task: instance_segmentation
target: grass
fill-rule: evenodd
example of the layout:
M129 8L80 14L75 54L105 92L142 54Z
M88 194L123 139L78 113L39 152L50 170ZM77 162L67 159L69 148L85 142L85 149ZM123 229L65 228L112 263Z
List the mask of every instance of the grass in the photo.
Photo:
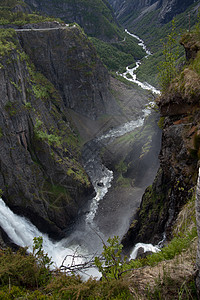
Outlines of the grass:
M20 249L16 254L10 250L0 251L0 279L1 283L0 290L0 299L7 299L81 299L101 300L106 299L112 300L139 299L142 297L153 300L154 299L196 299L196 289L194 284L193 269L193 265L196 258L196 240L197 236L195 220L195 197L193 197L183 208L179 214L177 221L174 227L174 233L175 237L160 252L150 255L145 258L133 260L119 267L125 271L117 281L113 279L98 281L93 279L83 282L79 275L68 276L58 270L51 272L44 270L44 265L37 265L35 255L26 255L25 249ZM52 186L50 190L58 195L63 192L63 188L58 186ZM46 255L39 247L41 255L38 256L42 262L46 260Z

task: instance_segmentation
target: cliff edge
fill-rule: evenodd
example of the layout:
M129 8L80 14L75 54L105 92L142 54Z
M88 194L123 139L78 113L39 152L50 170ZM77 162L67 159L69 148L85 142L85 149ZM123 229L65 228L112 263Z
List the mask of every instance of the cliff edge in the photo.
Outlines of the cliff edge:
M0 185L2 192L2 197L6 203L14 212L27 217L43 232L47 232L52 238L60 238L64 235L64 231L69 229L79 214L82 206L92 197L93 189L82 165L80 148L81 142L78 132L72 122L69 108L92 119L97 118L107 111L112 99L109 90L109 75L97 56L96 51L78 26L52 28L51 23L41 25L25 26L19 30L9 29L1 29L0 66Z
M178 76L173 80L168 88L157 100L161 116L159 124L162 128L162 140L161 151L159 156L160 162L160 167L156 177L152 186L148 187L144 195L139 209L136 214L128 232L125 236L122 242L129 250L136 242L141 242L157 244L161 240L164 233L169 241L171 237L172 228L178 213L182 207L192 196L196 184L198 167L200 140L199 130L200 126L200 106L199 102L200 90L200 76L198 67L200 55L198 43L199 39L195 33L188 33L182 38L181 42L185 47L187 55L190 59Z

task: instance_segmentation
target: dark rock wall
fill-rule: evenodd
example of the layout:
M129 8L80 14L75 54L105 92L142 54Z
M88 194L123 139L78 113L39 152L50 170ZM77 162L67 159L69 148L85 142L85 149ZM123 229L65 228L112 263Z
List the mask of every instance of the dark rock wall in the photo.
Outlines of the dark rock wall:
M163 23L167 23L172 20L174 16L183 12L187 9L187 7L196 2L197 1L191 0L160 0L160 4L161 8L159 15L160 22Z
M84 33L83 33L75 26L69 28L45 31L26 31L18 33L22 47L31 58L37 69L49 79L60 93L64 101L66 107L70 108L77 112L94 119L112 110L110 105L114 103L113 97L109 91L109 77L108 73L97 56L96 51L93 46L89 41Z
M107 100L109 83L107 73L98 59L94 50L83 34L76 27L47 32L28 32L19 33L20 43L16 36L15 41L16 49L10 49L10 52L1 57L0 82L0 186L3 191L3 198L13 211L29 218L41 231L49 233L53 238L59 238L63 236L63 230L67 229L76 219L81 207L85 205L88 199L92 197L93 189L81 164L80 143L79 137L71 121L70 114L67 107L71 107L80 112L94 118L105 112L105 104ZM29 49L28 45L34 48Z
M200 296L200 168L199 170L197 183L196 198L196 211L197 229L198 236L197 253L197 261L196 259L197 269L196 284L198 292L198 300Z
M195 1L193 0L183 0L185 1L179 0L139 0L135 1L125 0L127 1L109 0L110 4L112 5L114 10L116 13L117 18L122 19L129 20L133 24L137 21L137 17L142 18L148 13L153 11L157 11L156 20L160 23L166 23L170 22L173 18L175 16L185 11L191 4L195 3ZM130 15L134 16L135 14L135 19Z
M156 244L162 239L162 235L165 231L168 240L170 239L171 229L178 213L183 205L192 197L197 178L197 169L199 145L198 141L199 133L199 120L200 116L199 95L199 78L194 86L196 77L190 74L190 70L186 68L178 79L174 80L166 93L163 93L158 102L161 114L161 120L163 124L161 152L159 156L160 162L160 168L152 186L148 187L142 199L142 202L138 211L136 214L128 232L125 236L122 242L128 250L137 242L153 243ZM189 87L192 83L195 92L191 95ZM191 82L188 80L192 78ZM180 84L180 91L178 87Z

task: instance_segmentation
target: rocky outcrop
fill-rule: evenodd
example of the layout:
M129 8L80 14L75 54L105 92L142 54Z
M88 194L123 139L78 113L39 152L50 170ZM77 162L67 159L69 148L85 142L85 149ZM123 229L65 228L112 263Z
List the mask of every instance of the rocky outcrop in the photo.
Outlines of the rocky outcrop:
M5 30L4 42L6 46L1 49L0 90L0 186L3 191L3 198L6 203L14 212L27 217L43 232L49 233L51 237L60 238L73 223L93 192L90 182L81 164L80 143L79 137L72 123L68 107L94 118L105 112L109 94L108 90L109 84L107 72L98 59L95 51L83 33L76 27L62 29L21 31L15 34L13 30ZM30 52L29 46L34 47Z
M196 185L197 173L197 164L199 157L199 119L200 115L199 96L199 76L193 68L187 67L182 72L171 84L168 90L158 99L158 103L161 114L161 119L159 123L162 124L163 129L161 151L159 156L160 162L160 168L152 186L148 187L142 199L141 207L136 214L129 230L122 242L128 248L132 246L137 242L154 243L158 243L162 238L163 233L166 233L167 238L170 239L171 229L178 213L185 202L192 197L193 189Z
M200 296L200 170L199 168L197 184L196 195L196 213L197 227L198 237L197 254L197 261L196 259L197 267L197 271L196 282L198 293L198 300Z
M193 0L160 0L160 5L159 5L161 8L159 14L159 19L161 23L167 23L172 20L174 16L183 12L192 4L196 2Z
M89 41L86 36L75 24L73 27L68 27L52 30L37 30L23 31L17 32L22 46L25 51L31 58L38 71L39 71L52 82L63 98L65 106L72 109L76 112L80 113L93 119L95 119L104 114L111 112L116 105L113 100L113 96L109 91L109 76L107 71L103 66L100 60L97 56L96 50Z
M130 12L137 15L140 12L146 9L148 9L152 6L154 6L154 9L158 7L160 1L154 0L144 0L132 1L128 0L121 2L123 1L115 0L109 0L109 2L112 6L118 19L122 19L127 17L128 15L130 18Z
M134 23L137 27L137 23L149 14L153 14L153 20L151 16L149 16L151 24L154 22L154 24L164 24L169 22L177 15L183 12L191 5L196 2L193 0L183 0L185 1L179 0L144 0L132 1L128 0L124 1L114 0L109 0L110 4L112 5L118 19L127 26L127 25L133 27Z

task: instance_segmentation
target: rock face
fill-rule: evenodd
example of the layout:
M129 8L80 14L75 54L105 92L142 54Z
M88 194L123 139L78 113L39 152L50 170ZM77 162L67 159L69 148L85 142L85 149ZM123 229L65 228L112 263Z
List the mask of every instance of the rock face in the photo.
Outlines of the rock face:
M126 22L130 20L131 24L137 23L137 20L143 18L147 14L151 12L156 12L156 17L155 19L161 23L167 23L172 20L174 16L183 12L192 4L196 2L193 0L183 0L185 1L177 0L141 0L133 1L127 0L122 2L118 0L108 0L113 7L116 13L117 18L126 20ZM132 12L132 16L135 16L135 19L131 17L130 11Z
M118 39L119 33L119 26L116 20L113 12L107 0L92 0L82 1L78 0L74 1L64 0L66 1L42 0L25 0L25 3L29 5L33 11L39 11L44 14L52 16L57 17L63 20L67 23L71 23L75 22L79 24L84 30L88 35L97 37L106 41L114 40Z
M197 164L199 157L199 118L200 114L199 105L199 85L200 81L199 76L195 71L189 68L185 68L178 78L176 78L167 91L158 100L161 116L160 124L162 123L163 130L161 150L159 158L160 160L160 168L152 186L148 187L142 199L141 205L128 232L123 240L123 244L128 248L132 246L137 242L153 243L157 244L162 238L164 231L169 239L171 229L178 213L185 202L192 197L193 188L196 184L197 174Z
M198 234L199 240L198 238L197 255L197 268L198 272L197 273L196 282L197 288L199 292L198 296L200 296L200 168L199 170L197 183L196 198L196 211L197 229Z
M60 93L63 99L65 106L72 109L76 112L94 119L112 110L111 106L113 103L113 97L109 91L109 76L107 71L103 66L101 62L97 57L96 51L85 35L77 26L70 28L69 27L52 30L45 30L41 31L37 30L17 32L22 46L25 51L31 58L38 71L44 74L45 77L49 79Z
M94 118L105 112L109 94L108 89L109 85L108 76L96 55L95 51L85 36L77 27L53 30L18 32L18 37L13 30L6 30L5 42L8 47L1 51L0 86L0 186L3 192L3 198L8 206L16 213L27 216L41 231L49 233L53 238L60 238L63 234L63 230L67 229L75 220L81 208L91 196L93 189L81 164L80 147L79 137L72 123L68 107ZM28 48L33 46L32 51Z
M187 7L196 2L193 0L160 0L159 7L161 7L159 14L159 18L161 23L167 23L172 20L174 16L183 12L187 9Z

